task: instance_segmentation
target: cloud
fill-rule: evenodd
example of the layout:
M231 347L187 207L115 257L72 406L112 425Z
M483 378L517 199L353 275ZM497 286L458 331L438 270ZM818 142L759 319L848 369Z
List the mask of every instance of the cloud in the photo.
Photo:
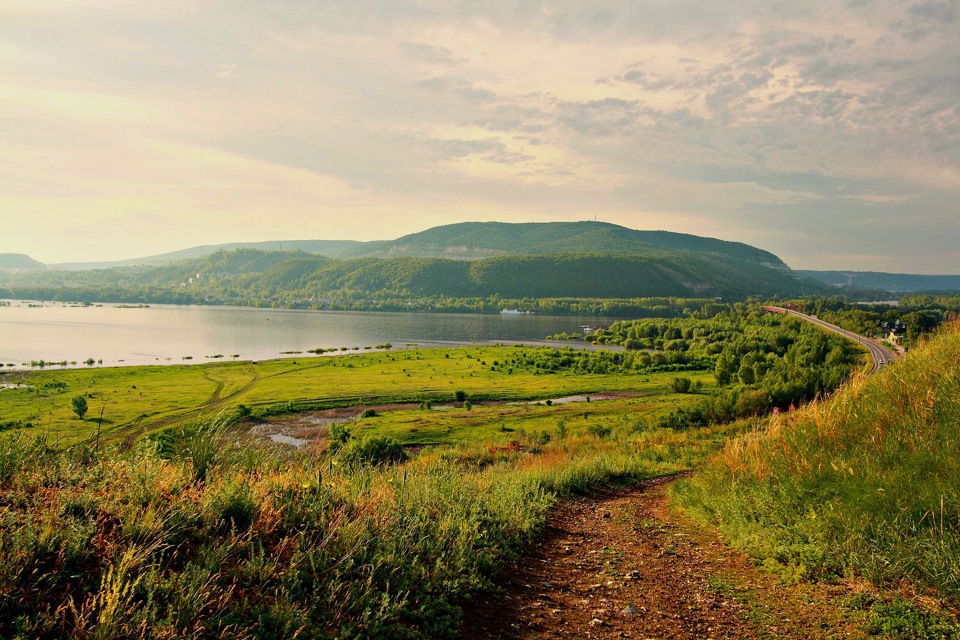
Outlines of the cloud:
M960 148L958 0L898 0L729 2L616 0L598 6L575 1L363 0L344 4L277 0L268 3L180 0L144 5L113 0L0 4L0 117L8 127L0 142L0 185L9 211L22 210L47 220L67 210L93 216L98 209L129 213L131 222L162 218L165 207L216 223L195 225L195 244L219 242L224 220L237 211L252 236L330 231L310 222L346 216L338 237L388 237L456 219L578 219L596 214L632 226L651 225L751 241L802 262L818 252L818 235L829 235L836 256L867 220L878 246L903 247L903 218L910 216L913 232L950 236L960 190L956 149ZM928 259L956 271L955 254L939 248L935 256L914 247ZM0 251L45 246L24 233ZM256 221L285 211L281 226Z

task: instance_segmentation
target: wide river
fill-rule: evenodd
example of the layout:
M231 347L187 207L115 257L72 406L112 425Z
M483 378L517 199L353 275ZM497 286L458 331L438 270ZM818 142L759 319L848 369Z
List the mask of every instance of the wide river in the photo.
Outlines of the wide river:
M31 362L73 362L80 367L90 357L101 366L211 362L217 354L224 359L256 360L281 357L313 349L365 348L389 342L396 348L414 344L422 346L497 341L535 341L560 332L580 332L580 325L610 324L613 318L562 316L347 312L306 311L218 306L153 305L141 307L107 304L85 307L59 303L32 303L10 300L10 306L0 306L0 365L8 370L30 368Z

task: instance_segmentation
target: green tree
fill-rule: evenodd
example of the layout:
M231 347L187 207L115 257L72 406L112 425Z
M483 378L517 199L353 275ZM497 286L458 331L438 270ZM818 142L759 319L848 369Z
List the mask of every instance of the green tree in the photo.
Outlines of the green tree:
M725 355L721 355L716 364L714 375L718 385L723 386L730 383L731 379L730 365L728 360Z
M88 408L87 402L84 396L80 395L72 396L71 403L73 412L82 420L87 412Z
M755 384L756 379L755 372L752 366L748 364L743 364L738 371L738 378L741 383L745 385Z

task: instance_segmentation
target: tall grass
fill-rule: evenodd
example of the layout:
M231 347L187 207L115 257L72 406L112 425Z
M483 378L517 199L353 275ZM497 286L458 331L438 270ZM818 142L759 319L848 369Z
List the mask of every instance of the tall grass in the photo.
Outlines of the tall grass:
M43 441L21 436L4 441L0 463L0 637L133 638L223 637L440 638L454 635L460 614L457 603L485 585L540 529L556 497L620 477L645 477L687 469L716 449L726 434L721 430L687 431L647 430L639 423L614 428L604 437L584 436L521 438L518 446L475 445L428 449L405 464L362 466L322 454L281 458L219 442L218 447L208 447L217 429L207 426L182 441L145 440L128 450L104 447L56 450Z
M674 492L682 505L719 528L737 544L767 562L790 567L798 576L857 574L880 584L896 584L903 580L938 592L955 603L960 603L960 333L955 326L878 374L854 381L835 396L793 414L784 414L756 424L752 432L730 443L695 479L679 485Z

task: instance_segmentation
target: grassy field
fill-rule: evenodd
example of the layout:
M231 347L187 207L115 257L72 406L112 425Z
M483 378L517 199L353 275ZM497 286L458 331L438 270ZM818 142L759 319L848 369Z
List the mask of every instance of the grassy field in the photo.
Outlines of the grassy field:
M677 486L679 502L760 560L794 578L860 576L885 587L924 591L939 597L949 606L960 610L960 342L960 332L955 327L875 375L852 382L833 397L794 414L775 416L759 421L749 435L734 440L691 481ZM941 632L931 628L909 637L958 637L960 628Z
M0 390L0 416L10 430L29 423L31 432L43 432L68 444L88 437L97 430L102 412L102 435L106 437L137 436L150 431L220 415L233 416L241 403L251 410L253 417L332 407L430 401L438 405L453 402L457 391L463 392L475 405L487 400L514 401L557 398L577 394L624 392L658 395L669 394L673 374L590 375L586 374L542 374L529 370L512 370L496 366L521 347L464 347L272 360L259 362L229 362L176 366L130 367L41 371L3 377L6 383L21 382L25 387ZM83 394L90 409L85 419L80 421L71 409L71 397ZM424 421L424 433L437 431L424 414L397 417L390 420ZM685 375L702 380L705 392L710 390L712 377L695 373ZM478 419L480 412L464 416L467 422ZM403 432L398 421L391 430ZM377 422L386 427L388 419Z
M149 437L131 445L122 442L55 447L23 430L4 441L0 467L0 638L167 638L196 637L439 638L456 636L462 598L485 585L542 528L551 505L561 496L618 480L652 477L691 469L736 432L736 426L684 431L658 429L641 420L614 419L614 408L627 409L631 405L611 402L529 408L555 427L548 435L516 429L509 435L519 446L501 448L485 442L429 448L401 465L372 465L361 456L377 439L352 438L338 455L225 446L219 428L208 423L188 431L167 451ZM516 407L478 407L473 410L433 410L430 415L441 425ZM584 433L564 432L555 422L577 408ZM384 430L403 422L403 411L380 422Z
M960 470L956 453L960 436L960 333L952 332L873 377L854 381L831 398L794 413L697 429L656 427L659 417L716 391L711 373L682 373L701 385L698 393L673 393L674 373L545 374L530 366L513 365L517 347L472 347L180 366L32 372L21 377L24 387L0 390L0 412L5 430L0 451L0 638L164 638L197 637L439 638L455 636L463 599L484 586L543 528L550 507L562 496L607 484L701 468L694 480L678 485L678 502L789 580L861 575L884 587L924 590L954 607L960 590ZM348 423L329 449L252 447L240 436L250 426L295 419L302 410L377 408ZM957 631L898 599L861 603L877 613L877 630L895 637L955 637ZM76 394L88 399L89 415L79 421L70 408ZM92 439L103 409L103 439ZM910 620L906 635L889 629ZM169 436L134 436L165 430Z

